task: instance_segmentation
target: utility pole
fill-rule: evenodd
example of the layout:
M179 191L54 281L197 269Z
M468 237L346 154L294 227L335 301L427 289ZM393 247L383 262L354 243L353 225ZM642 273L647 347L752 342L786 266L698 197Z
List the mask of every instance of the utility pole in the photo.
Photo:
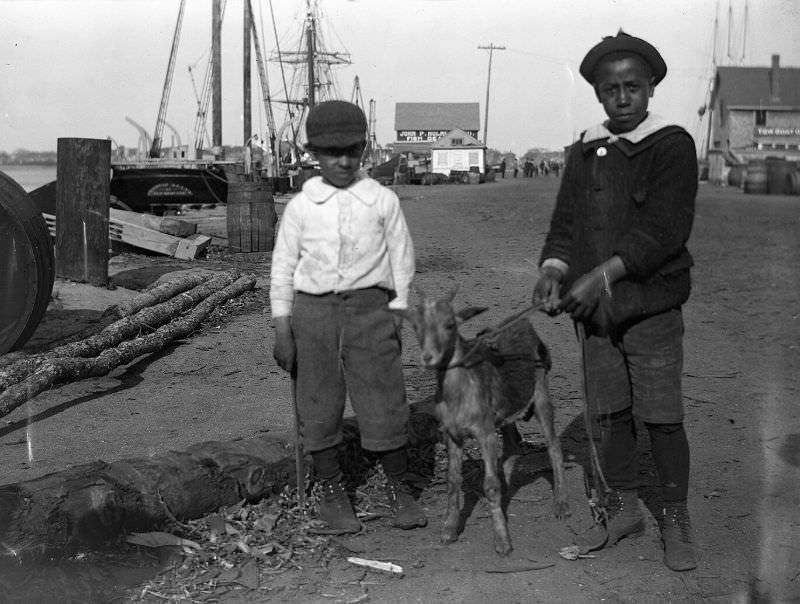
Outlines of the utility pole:
M489 51L489 61L487 83L485 109L484 130L483 143L488 147L487 137L489 106L489 99L491 75L491 71L493 52L495 50L505 50L505 46L496 46L492 43L488 46L478 46L478 49L484 49Z

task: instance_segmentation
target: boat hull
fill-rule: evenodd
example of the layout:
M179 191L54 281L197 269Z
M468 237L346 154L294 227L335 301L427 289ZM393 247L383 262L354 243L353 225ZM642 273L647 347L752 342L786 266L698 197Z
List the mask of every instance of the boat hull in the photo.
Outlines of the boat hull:
M114 166L110 187L111 195L116 198L116 205L134 211L158 214L177 209L184 205L213 205L226 203L228 185L225 173L221 168L215 166L196 168L161 167L125 168Z

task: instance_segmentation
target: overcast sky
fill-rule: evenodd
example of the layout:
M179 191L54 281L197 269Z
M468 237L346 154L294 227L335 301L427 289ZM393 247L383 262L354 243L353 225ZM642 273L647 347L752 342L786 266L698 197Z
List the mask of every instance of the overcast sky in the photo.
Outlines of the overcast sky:
M492 44L506 48L494 52L489 103L488 146L521 154L531 147L562 148L580 131L603 118L602 109L576 70L586 51L605 35L614 35L620 27L653 43L662 53L670 69L651 103L651 110L683 125L698 138L704 134L696 111L703 103L711 74L715 14L719 15L717 63L768 66L772 54L780 54L782 66L800 67L800 2L796 0L520 0L321 0L325 39L329 49L350 52L352 64L335 70L342 98L350 99L357 75L365 102L375 99L377 140L382 144L393 142L395 102L479 102L483 135L489 52L477 47ZM0 150L55 150L57 137L113 138L117 144L136 147L139 132L124 119L130 117L152 133L158 111L180 0L5 0L1 2ZM185 142L192 142L197 102L188 67L192 67L198 89L201 85L211 46L211 0L188 0L175 68L167 119ZM243 0L227 0L223 33L223 143L233 145L243 144L241 39ZM271 7L282 51L294 46L301 31L305 0L252 0L257 23L264 28L262 46L268 54L276 48ZM258 82L253 80L253 131L267 129ZM277 65L268 64L272 96L284 96Z

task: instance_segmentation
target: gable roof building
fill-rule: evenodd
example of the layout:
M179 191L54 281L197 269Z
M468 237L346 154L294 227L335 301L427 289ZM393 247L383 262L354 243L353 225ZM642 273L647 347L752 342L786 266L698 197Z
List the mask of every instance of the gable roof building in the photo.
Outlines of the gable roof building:
M477 138L480 127L480 103L460 103L402 102L395 105L395 127L396 141L387 145L396 153L408 153L430 155L432 144L456 128L462 130L470 137Z
M771 65L767 67L744 67L722 66L717 69L711 99L711 128L708 150L731 151L745 157L762 157L766 155L783 155L800 159L800 67L780 67L780 55L772 55Z
M459 128L467 132L477 132L480 127L480 114L479 103L396 103L395 128L397 132L413 130L420 131L448 131Z

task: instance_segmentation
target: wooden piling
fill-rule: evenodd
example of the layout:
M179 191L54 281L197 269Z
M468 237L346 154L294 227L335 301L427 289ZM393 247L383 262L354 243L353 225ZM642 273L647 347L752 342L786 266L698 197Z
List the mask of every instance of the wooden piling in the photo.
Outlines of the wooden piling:
M110 164L111 140L95 139L59 138L57 142L56 231L56 273L59 277L103 287L108 286L109 232Z

